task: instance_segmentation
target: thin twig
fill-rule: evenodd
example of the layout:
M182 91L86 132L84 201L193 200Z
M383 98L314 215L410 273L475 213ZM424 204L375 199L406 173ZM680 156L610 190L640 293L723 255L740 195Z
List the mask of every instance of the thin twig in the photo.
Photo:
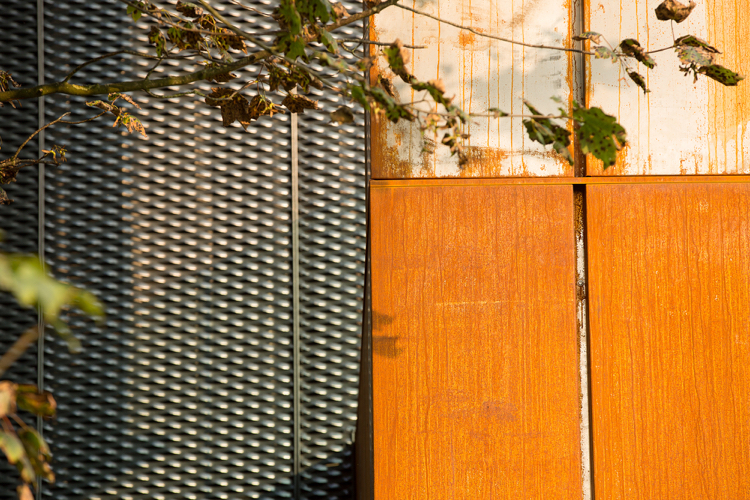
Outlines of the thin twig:
M72 122L63 120L59 122L64 124L75 125L90 122L95 120L99 118L107 113L107 111L104 111L93 117L79 121Z
M30 140L43 130L56 123L61 121L62 119L70 114L70 112L66 112L54 121L48 123L37 130L26 139L21 145L11 159L17 159L21 151L26 145Z
M647 54L651 54L660 52L672 49L677 47L677 45L673 45L659 49L654 50L645 52Z
M259 15L266 17L274 17L271 15L263 12L251 7L247 6L243 4L238 0L229 0L231 4L237 5L237 6L246 10L252 11L258 14Z
M19 359L28 348L38 337L38 326L35 325L24 332L0 359L0 375L2 375L13 363Z
M382 46L390 46L393 44L391 43L374 41L356 38L338 38L337 40L341 42L347 42L373 45ZM428 46L423 46L405 45L404 43L403 47L410 49L424 49Z
M122 54L129 54L148 59L154 59L158 60L165 59L160 57L129 50L119 50L117 51L108 53L89 60L79 65L70 72L63 81L63 84L67 82L79 71L83 68L89 65L104 59L107 58ZM195 55L187 55L183 56L172 57L169 59L185 59L195 57Z
M551 46L521 42L503 37L488 34L480 32L470 27L465 26L446 20L423 11L418 10L398 3L393 4L400 8L430 18L439 22L453 26L462 30L468 31L478 36L496 40L516 45L533 48L556 50L568 52L580 53L586 55L595 55L595 53L573 48Z

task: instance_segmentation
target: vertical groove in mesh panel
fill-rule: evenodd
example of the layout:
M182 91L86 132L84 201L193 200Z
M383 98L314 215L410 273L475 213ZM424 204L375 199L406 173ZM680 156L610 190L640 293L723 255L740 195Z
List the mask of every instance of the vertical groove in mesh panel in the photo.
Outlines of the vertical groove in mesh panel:
M248 134L238 127L222 128L218 111L190 99L154 100L136 96L144 111L133 111L148 126L149 140L124 135L108 121L50 132L48 144L61 143L69 147L69 162L48 172L47 225L48 260L57 273L93 290L105 303L108 317L102 329L73 317L76 331L85 331L82 354L70 355L59 342L50 341L47 356L47 381L59 400L59 417L46 428L55 452L58 483L44 491L46 497L58 500L87 498L180 499L290 498L292 494L292 345L289 180L289 118L282 115L257 121ZM115 0L95 2L61 0L47 2L48 79L57 78L87 58L124 47L153 51L145 45L147 31L130 29L123 4ZM135 70L144 77L151 64L128 57L101 61L84 69L74 79L81 82L101 73L109 80L122 78L121 72ZM47 100L49 117L73 109L77 119L91 114L80 99L64 97ZM236 12L226 1L224 12L245 26L273 29L270 20L249 11ZM174 74L168 60L152 76ZM253 67L237 73L254 76Z
M0 69L11 73L16 81L23 86L37 85L36 3L27 1L11 1L3 4L3 28L0 32L0 46L4 49ZM0 229L1 235L0 251L30 253L37 253L38 172L36 167L27 167L19 172L16 183L1 186L13 201L12 205L0 205ZM35 100L28 100L14 107L7 104L0 108L0 137L2 141L1 159L10 157L17 149L38 127L38 108ZM12 296L0 291L0 356L6 352L22 333L37 323L36 310L20 307ZM22 383L36 383L36 361L37 351L34 345L6 372L0 378ZM15 491L18 475L14 467L7 464L4 455L0 455L0 500L17 498ZM38 153L38 142L32 139L20 154L24 158L36 158Z
M317 93L321 109L313 112L307 111L299 117L300 225L300 273L302 418L301 483L302 497L306 499L324 498L341 500L353 498L353 468L352 443L356 420L365 242L365 187L364 112L335 94ZM342 105L350 105L355 115L355 123L343 126L331 125L329 113ZM347 37L362 38L362 25L354 25L339 31ZM347 7L351 13L361 9L361 3L348 3Z

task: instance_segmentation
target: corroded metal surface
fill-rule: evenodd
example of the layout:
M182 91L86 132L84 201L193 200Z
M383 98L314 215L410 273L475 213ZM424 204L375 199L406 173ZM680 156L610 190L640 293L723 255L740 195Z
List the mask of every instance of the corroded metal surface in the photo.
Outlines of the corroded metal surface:
M537 499L578 499L582 498L577 329L576 324L574 214L572 186L439 186L389 187L376 184L372 190L373 415L375 442L375 500L426 500L512 498Z
M617 165L603 172L600 163L589 158L588 166L590 175L665 175L750 173L750 88L745 80L736 87L727 87L701 76L696 83L692 77L683 77L678 70L679 62L672 49L653 54L657 67L647 72L647 83L652 92L644 95L628 78L620 66L609 61L592 59L588 71L588 105L602 107L605 112L616 115L627 131L629 144L619 155ZM699 2L687 20L674 26L675 37L692 34L706 40L721 51L717 62L745 75L750 73L750 63L745 55L750 37L750 3L746 0L708 0ZM611 0L593 0L588 2L587 29L601 33L613 45L625 38L637 38L647 50L661 49L674 44L671 23L656 20L654 9L660 2L647 1L619 2ZM641 74L647 70L640 65Z
M410 50L409 71L422 80L441 78L445 84L448 96L455 95L455 101L466 111L483 115L490 108L499 108L507 113L522 114L528 111L523 106L523 99L529 100L543 112L555 113L558 106L550 97L558 97L568 104L573 98L573 55L551 50L523 47L489 39L397 8L391 8L375 17L371 31L375 39L389 43L398 38L407 44L426 47ZM372 178L532 176L551 176L572 175L572 169L566 161L549 150L529 140L520 119L474 118L464 131L470 136L465 141L469 158L468 166L459 167L457 157L451 157L448 148L438 145L432 153L422 153L425 143L416 125L405 122L396 125L374 116L372 135ZM413 7L478 31L529 43L562 46L571 44L571 1L531 0L514 2L446 0L414 3ZM399 99L406 102L419 96L389 70L382 59L374 73L392 79ZM441 138L428 135L426 140L439 144Z
M750 344L748 340L750 288L750 184L587 185L588 250L595 496L615 500L674 498L746 499L750 490Z

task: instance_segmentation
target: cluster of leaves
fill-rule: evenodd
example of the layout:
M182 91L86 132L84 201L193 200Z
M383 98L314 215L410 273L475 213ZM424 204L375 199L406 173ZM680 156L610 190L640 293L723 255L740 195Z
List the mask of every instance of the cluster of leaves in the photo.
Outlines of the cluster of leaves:
M238 92L228 88L212 88L212 93L205 98L205 101L208 105L220 108L224 127L228 126L237 120L246 130L251 121L255 120L262 116L270 116L279 111L274 103L264 95L260 94L256 95L249 101Z
M402 103L397 99L393 85L388 79L379 76L374 87L365 81L350 88L352 98L370 112L383 116L394 123L404 120L412 122L417 120L422 135L430 132L437 135L442 133L441 143L449 148L452 154L459 158L459 165L463 165L468 161L461 141L469 137L463 131L463 127L469 122L470 116L453 103L453 97L446 96L446 88L440 79L421 81L411 74L408 68L410 57L401 40L397 40L383 50L383 54L391 71L415 91L425 93L434 103L434 111L424 112L410 103Z
M30 384L17 384L7 381L0 381L0 447L9 462L16 467L24 484L18 488L19 500L28 500L33 498L30 485L35 486L38 477L54 483L55 477L50 465L52 456L48 445L39 433L19 418L16 411L21 410L46 419L54 417L56 413L56 401L50 393ZM91 293L54 279L46 272L36 255L0 254L0 290L11 293L21 305L38 308L47 324L53 326L59 335L66 340L71 351L77 351L81 344L72 334L69 327L61 318L62 311L68 307L75 306L87 314L96 318L103 318L103 306ZM0 358L0 376L18 358L39 333L36 325L27 330L11 349Z
M100 109L105 113L111 114L116 117L112 127L122 125L127 129L129 133L137 132L141 134L144 138L148 138L143 124L140 120L129 113L122 107L115 104L118 99L122 99L138 109L142 109L129 95L120 93L112 93L108 95L108 101L97 100L86 102L86 105Z
M229 57L229 50L248 52L243 38L228 29L220 26L218 21L212 15L205 13L202 7L192 3L178 1L173 12L159 7L148 0L134 2L128 6L127 12L137 22L145 13L159 21L160 26L152 26L148 37L149 43L155 47L157 56L163 57L171 53L186 50L204 51L217 50L222 57ZM166 33L162 27L166 27Z
M4 453L9 463L16 467L23 482L17 489L19 500L32 500L33 496L30 485L35 486L38 477L54 483L55 477L50 464L52 457L49 446L40 434L32 427L28 425L16 414L19 409L44 418L53 418L56 413L56 403L52 395L46 391L40 391L36 385L26 384L16 384L9 381L0 381L0 448Z
M88 315L98 318L103 317L103 309L101 304L92 293L56 280L48 274L36 256L30 255L0 254L0 290L11 293L21 305L38 308L42 312L45 322L54 327L58 334L66 340L70 349L76 352L80 347L80 343L72 334L69 327L60 317L63 310L69 307L76 307Z
M704 41L692 35L687 35L676 39L674 43L674 47L681 64L680 70L687 75L692 73L696 82L700 73L726 86L736 86L744 77L735 72L715 63L715 58L719 51ZM615 48L609 45L600 33L592 32L586 32L573 39L590 41L594 44L593 51L596 58L607 59L623 64L626 72L632 81L646 93L650 92L644 76L630 67L626 62L629 57L633 59L652 70L656 65L655 61L635 39L625 39ZM665 0L654 10L658 20L680 23L686 20L696 5L692 0L686 6L676 0Z
M554 119L573 120L575 135L583 154L591 154L602 162L605 169L615 164L617 152L627 143L626 130L619 124L614 116L608 115L598 107L586 108L574 101L572 113L568 113L563 107L559 108L560 115ZM569 149L571 132L563 125L556 124L551 117L544 116L531 104L525 100L526 106L533 115L523 121L528 134L531 139L544 145L552 145L553 149L570 163L574 161Z
M8 72L0 70L0 91L6 91L13 87L17 88L21 85L13 79L12 75ZM15 108L15 102L11 100L10 104ZM2 107L4 103L0 103L0 107Z
M275 44L288 59L293 60L300 58L306 61L309 60L305 50L308 43L314 40L321 44L330 52L334 54L339 54L338 43L331 33L324 27L327 24L349 15L343 5L339 3L332 3L327 0L281 0L279 6L274 12L273 17L278 24L281 32L276 39Z

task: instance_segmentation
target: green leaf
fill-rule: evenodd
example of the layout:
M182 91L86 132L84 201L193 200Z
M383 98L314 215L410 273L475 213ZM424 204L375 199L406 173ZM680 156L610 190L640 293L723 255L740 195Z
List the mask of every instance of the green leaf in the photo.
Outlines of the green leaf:
M691 0L690 0L689 5L685 5L676 0L665 0L655 9L655 13L658 20L666 21L671 20L680 23L688 17L697 4Z
M745 77L720 65L712 65L699 68L698 73L703 74L719 82L726 86L736 86L739 82L745 78Z
M595 52L595 58L600 59L606 59L610 58L613 59L613 63L618 58L615 52L608 48L603 46L595 47L594 54Z
M320 29L319 32L318 41L322 43L326 48L330 52L334 54L339 54L339 49L337 43L335 39L328 31L324 29Z
M5 454L9 463L14 464L18 463L26 455L24 447L20 439L16 435L0 430L0 448Z
M148 38L149 43L155 46L157 57L163 57L166 53L166 39L161 31L156 26L152 26Z
M127 14L131 16L134 22L136 22L140 19L142 15L142 11L138 9L131 5L128 5L127 10ZM142 2L138 2L138 7L143 7Z
M361 86L357 85L351 87L350 90L352 99L360 104L366 111L370 111L370 106L364 90Z
M279 37L278 44L287 57L293 60L300 58L307 61L307 57L305 51L305 44L301 37L297 36L291 36L286 34Z
M408 71L406 67L410 59L408 51L403 47L403 43L398 39L383 50L391 70L405 82L411 84L413 79L413 77Z
M570 131L554 123L549 118L530 118L523 121L524 125L531 140L546 145L552 145L554 150L563 157L571 164L573 164L573 159L568 148L570 144ZM527 101L524 101L525 105L533 115L543 115Z
M71 285L59 281L48 275L36 256L30 255L10 255L0 254L0 289L11 292L21 304L28 306L35 306L39 307L46 321L57 329L59 334L64 337L69 333L69 328L58 318L62 309L71 305L80 307L83 311L96 317L103 317L103 308L96 298L91 294Z
M37 386L28 384L19 384L17 387L17 405L19 409L30 412L32 414L46 418L54 417L56 413L56 403L51 393L44 391L39 391Z
M580 41L590 40L595 44L600 44L602 39L602 35L600 33L589 31L573 37L573 40Z
M309 20L314 22L316 18L319 18L322 23L327 23L333 19L334 15L332 6L328 0L297 0L297 7L300 13L308 18Z
M621 42L619 46L624 55L633 57L650 69L654 68L656 64L652 57L646 53L637 40L633 39L626 39Z
M628 71L627 73L631 80L635 82L638 86L642 88L644 93L648 93L651 91L647 87L646 81L643 76L638 73L634 71Z
M714 62L714 54L705 50L701 47L687 46L679 46L675 49L681 63L690 66L690 65L703 66L711 66Z
M596 158L602 161L605 169L615 164L617 152L626 144L626 131L617 121L615 117L606 114L599 108L582 108L574 101L573 117L577 127L576 134L583 154L591 154Z
M442 105L447 108L450 106L451 99L445 98L445 87L443 82L439 79L426 82L418 81L416 79L412 79L411 85L414 90L419 91L427 91L435 102ZM389 94L393 95L390 91Z
M717 49L701 39L692 35L686 35L676 39L674 43L677 46L683 46L700 47L712 53L720 53Z
M302 20L300 14L297 9L294 0L282 0L278 9L276 16L279 22L279 25L282 30L287 30L292 36L296 36L302 34Z
M55 478L49 463L52 456L48 445L37 431L29 427L26 427L18 432L20 438L26 451L26 455L36 475L40 476L53 483Z
M354 123L354 115L350 107L345 106L341 106L336 110L330 113L331 121L339 125Z

